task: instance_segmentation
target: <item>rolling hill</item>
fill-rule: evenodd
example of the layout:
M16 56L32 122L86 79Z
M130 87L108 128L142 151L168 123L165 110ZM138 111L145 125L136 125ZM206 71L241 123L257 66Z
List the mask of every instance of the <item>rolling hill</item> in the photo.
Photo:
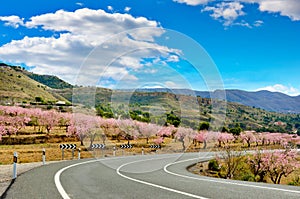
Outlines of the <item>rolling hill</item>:
M0 80L1 78L0 87L0 101L2 104L27 103L36 101L36 96L46 102L55 102L60 100L67 101L64 97L56 94L55 95L51 94L51 88L34 80L30 78L22 72L17 70L13 68L2 64L0 67Z

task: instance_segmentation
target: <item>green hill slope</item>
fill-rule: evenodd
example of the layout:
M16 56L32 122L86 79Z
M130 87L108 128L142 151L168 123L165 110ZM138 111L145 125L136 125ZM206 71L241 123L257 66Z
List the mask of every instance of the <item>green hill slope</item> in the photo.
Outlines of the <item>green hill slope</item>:
M49 92L50 88L38 82L37 82L25 75L21 72L9 67L1 65L0 68L0 102L3 104L11 103L9 104L24 102L34 102L36 97L40 97L42 99L46 102L50 101L53 102L60 100L66 101L66 99L58 95L54 96Z

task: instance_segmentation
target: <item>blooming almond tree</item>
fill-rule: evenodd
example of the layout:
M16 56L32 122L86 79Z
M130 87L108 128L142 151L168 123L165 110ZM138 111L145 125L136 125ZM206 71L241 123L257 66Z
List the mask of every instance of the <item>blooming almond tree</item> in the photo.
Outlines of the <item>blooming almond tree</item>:
M172 125L168 126L165 126L161 127L157 133L157 136L165 137L169 137L173 135L172 134L176 131L176 128Z
M18 116L11 116L5 115L7 116L0 116L0 123L2 126L2 127L6 129L6 134L10 136L11 135L17 135L17 134L30 120L30 118L26 116L22 115Z
M100 126L99 118L94 116L91 116L80 113L75 113L70 121L70 125L68 126L68 130L67 135L72 136L70 135L75 135L80 141L82 146L83 145L85 144L83 142L86 137L90 137L90 146L92 145L95 138L99 133L100 132L102 133ZM104 139L103 142L105 141Z
M178 127L177 132L175 134L175 139L176 139L182 143L182 147L184 152L186 149L185 142L185 138L188 136L192 134L194 134L194 130L190 128L180 127Z
M40 120L42 125L46 128L47 132L47 134L51 134L50 133L53 128L54 127L58 125L59 123L59 113L56 111L53 110L49 111L43 111L41 115L39 116L41 117Z
M153 142L158 145L161 145L163 143L164 139L163 137L159 137L155 139L154 138Z
M5 135L6 135L7 132L5 126L2 126L0 123L0 142L2 140L2 136Z
M254 154L253 156L248 158L248 162L250 167L250 169L254 176L256 181L261 182L263 182L265 177L267 173L267 168L264 161L263 160L264 154L259 150L257 150Z
M242 133L240 136L243 142L246 143L247 143L247 147L250 148L251 144L252 143L256 141L256 137L255 137L253 132L249 131L245 131L247 132Z
M296 159L297 151L287 150L283 151L275 151L270 153L266 153L264 154L262 159L263 163L262 163L264 168L266 169L267 173L271 180L274 184L280 184L283 175L284 176L286 177L290 174L297 169L300 168L300 165Z
M222 146L222 142L224 146L235 139L233 135L230 133L219 133L218 136L217 141L218 139L219 145L220 148Z
M139 122L135 121L135 124L137 127L141 136L146 139L146 144L150 143L149 142L149 138L157 134L158 131L160 127L154 124L149 123Z
M139 134L139 132L133 120L129 119L124 119L126 120L118 120L118 124L121 132L120 132L122 136L126 141L127 139L128 144L130 144L130 140L133 140L137 138Z

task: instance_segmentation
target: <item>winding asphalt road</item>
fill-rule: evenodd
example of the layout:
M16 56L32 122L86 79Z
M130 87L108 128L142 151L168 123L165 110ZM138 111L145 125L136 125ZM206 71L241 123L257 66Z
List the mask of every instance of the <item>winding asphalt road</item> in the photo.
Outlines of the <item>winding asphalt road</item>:
M115 199L124 198L173 198L177 199L188 198L261 198L265 199L269 198L300 199L300 187L255 183L211 178L197 175L190 173L186 170L187 166L199 161L208 159L214 155L210 153L188 153L185 154L151 155L118 157L113 158L95 159L63 162L40 167L19 176L7 193L5 198L15 198L19 199L38 198L48 199L59 198L111 198Z

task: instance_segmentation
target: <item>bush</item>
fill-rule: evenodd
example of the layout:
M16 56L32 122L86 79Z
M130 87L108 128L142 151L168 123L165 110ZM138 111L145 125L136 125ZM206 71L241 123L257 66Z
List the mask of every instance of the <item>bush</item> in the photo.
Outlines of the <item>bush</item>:
M215 159L213 159L209 161L208 165L208 169L214 171L219 171L220 169L218 161Z
M256 180L253 174L249 173L243 173L245 174L241 176L241 180L246 181L250 181L255 182Z
M300 186L300 177L298 176L294 178L293 181L288 183L288 185L299 186Z

